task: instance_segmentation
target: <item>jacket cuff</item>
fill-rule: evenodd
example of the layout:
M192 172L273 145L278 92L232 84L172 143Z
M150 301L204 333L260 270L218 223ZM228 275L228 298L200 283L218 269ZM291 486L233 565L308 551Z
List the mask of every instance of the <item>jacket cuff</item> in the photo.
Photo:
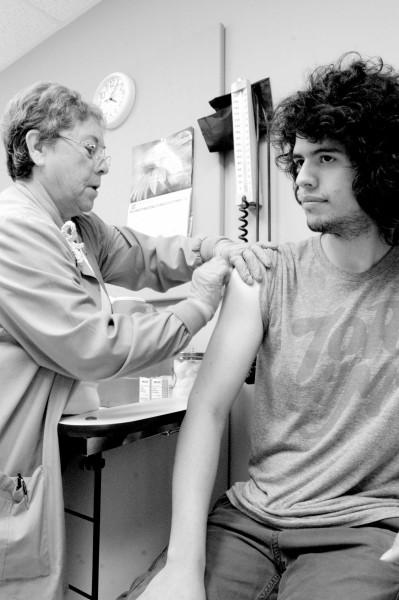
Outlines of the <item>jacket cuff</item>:
M211 309L204 303L189 297L188 299L181 301L175 305L168 307L168 310L177 316L182 320L190 334L194 335L207 324L207 323L213 316Z
M206 262L215 256L214 251L217 244L223 240L230 242L230 239L222 236L210 236L202 239L200 250L200 254L203 261Z

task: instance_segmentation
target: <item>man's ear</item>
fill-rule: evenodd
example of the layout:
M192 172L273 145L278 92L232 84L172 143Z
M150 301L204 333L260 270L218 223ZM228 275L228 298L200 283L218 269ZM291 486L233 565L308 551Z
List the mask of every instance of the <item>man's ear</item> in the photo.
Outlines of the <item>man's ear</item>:
M40 139L40 134L38 130L33 129L28 131L25 138L27 147L32 160L36 165L40 166L44 164L44 158L45 146Z

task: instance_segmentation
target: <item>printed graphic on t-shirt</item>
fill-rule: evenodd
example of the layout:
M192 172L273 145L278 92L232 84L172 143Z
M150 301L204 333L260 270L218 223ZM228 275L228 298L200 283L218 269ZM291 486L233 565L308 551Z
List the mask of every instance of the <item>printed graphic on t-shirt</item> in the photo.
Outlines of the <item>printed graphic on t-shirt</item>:
M372 305L362 315L346 314L346 308L341 306L329 315L297 319L292 326L292 334L297 338L310 340L294 375L296 385L301 389L309 385L317 385L321 388L317 401L320 412L316 419L302 432L310 437L319 436L334 425L348 405L357 397L359 407L370 419L378 415L385 401L399 388L398 356L399 306L386 301Z

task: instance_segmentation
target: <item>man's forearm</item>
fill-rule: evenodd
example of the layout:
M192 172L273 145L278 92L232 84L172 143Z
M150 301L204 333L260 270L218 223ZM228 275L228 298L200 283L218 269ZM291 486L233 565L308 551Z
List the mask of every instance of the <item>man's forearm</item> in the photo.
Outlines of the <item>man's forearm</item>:
M222 417L215 418L214 414L201 405L188 412L179 435L179 440L176 455L173 479L173 502L172 525L168 556L168 560L179 561L186 565L190 564L194 568L204 569L205 563L205 547L207 518L209 505L217 470L221 439L223 432L225 421Z

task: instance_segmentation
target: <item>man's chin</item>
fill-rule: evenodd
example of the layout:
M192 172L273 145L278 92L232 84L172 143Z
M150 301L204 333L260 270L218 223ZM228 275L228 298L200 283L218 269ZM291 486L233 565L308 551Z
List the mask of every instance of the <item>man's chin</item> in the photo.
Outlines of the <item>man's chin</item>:
M307 225L310 230L314 232L323 233L328 233L329 231L328 225L320 221L312 219L308 219L307 221Z
M328 222L317 219L307 219L307 225L311 231L324 234L329 234L349 239L354 239L369 233L371 226L371 220L366 216L362 215L355 219L337 220Z

